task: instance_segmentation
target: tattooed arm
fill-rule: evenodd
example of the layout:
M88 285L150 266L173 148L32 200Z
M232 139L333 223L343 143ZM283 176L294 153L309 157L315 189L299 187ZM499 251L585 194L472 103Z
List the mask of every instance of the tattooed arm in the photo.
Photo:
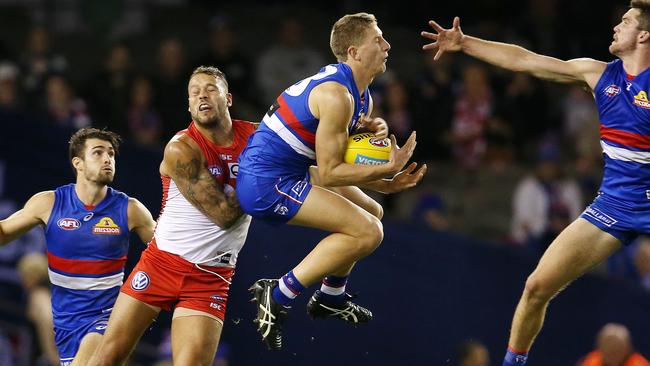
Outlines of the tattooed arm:
M175 139L166 146L163 160L160 167L161 174L169 176L174 181L182 195L194 206L220 227L226 229L233 225L243 213L240 207L234 192L225 193L204 165L202 154L198 148L191 145L182 139Z

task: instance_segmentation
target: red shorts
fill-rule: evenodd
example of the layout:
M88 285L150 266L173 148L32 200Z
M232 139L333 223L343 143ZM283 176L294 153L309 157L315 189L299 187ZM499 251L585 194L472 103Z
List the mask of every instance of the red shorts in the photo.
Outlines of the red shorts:
M139 261L122 287L121 291L138 300L150 305L169 311L173 307L181 307L205 312L215 316L223 321L226 309L229 288L230 284L223 280L231 281L234 274L234 269L228 267L200 266L203 270L177 255L159 250L153 239L148 248L143 251ZM216 275L220 275L223 279Z

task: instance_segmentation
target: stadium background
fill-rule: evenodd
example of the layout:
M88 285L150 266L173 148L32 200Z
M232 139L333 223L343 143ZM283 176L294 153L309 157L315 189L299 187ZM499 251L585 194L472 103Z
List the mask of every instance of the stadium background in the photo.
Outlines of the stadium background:
M597 116L590 96L577 88L536 81L453 55L434 65L422 51L419 33L431 18L446 26L458 14L465 33L520 44L538 52L565 58L585 56L608 61L612 30L628 3L621 1L470 1L446 4L428 2L348 1L315 4L293 1L204 2L186 0L61 1L0 1L0 216L16 209L32 194L73 180L67 157L67 138L80 125L108 126L126 136L113 186L141 200L156 215L160 206L160 180L157 172L164 140L187 123L185 84L192 68L202 63L214 64L227 72L235 98L231 116L258 121L273 96L287 86L275 66L286 63L295 72L315 61L334 62L327 45L331 24L346 12L374 12L391 47L387 74L377 79L372 89L377 112L386 118L399 138L414 128L418 131L417 161L428 161L431 171L417 190L386 198L378 197L386 206L386 238L379 250L356 267L350 286L377 315L372 324L355 329L333 322L311 322L302 311L306 297L298 301L287 325L285 351L271 354L264 349L251 323L253 311L244 289L258 277L277 276L291 268L323 234L300 228L276 228L255 222L239 261L225 325L221 361L236 365L369 365L455 365L457 346L466 339L478 339L490 349L492 365L498 364L506 345L511 316L524 283L545 244L543 240L519 240L511 232L515 188L543 162L556 163L580 189L582 207L592 198L601 172L597 136ZM578 281L552 303L546 324L534 348L530 365L571 365L592 349L596 332L607 322L621 322L630 328L637 349L650 355L650 293L641 283L628 250ZM15 365L31 365L38 352L32 329L24 314L25 295L13 266L25 251L42 249L42 239L35 233L0 250L0 350L12 350ZM164 314L144 337L133 358L132 365L150 365L166 355L163 339L170 319ZM209 51L212 37L233 45L230 55L215 55ZM136 262L143 245L133 238L128 268ZM49 39L46 52L39 53L29 39ZM285 29L285 41L292 45L266 52L279 42L279 30ZM462 139L464 129L478 126L479 133L469 141ZM469 99L484 107L479 112L462 109ZM287 75L289 83L318 71L313 68L303 75Z

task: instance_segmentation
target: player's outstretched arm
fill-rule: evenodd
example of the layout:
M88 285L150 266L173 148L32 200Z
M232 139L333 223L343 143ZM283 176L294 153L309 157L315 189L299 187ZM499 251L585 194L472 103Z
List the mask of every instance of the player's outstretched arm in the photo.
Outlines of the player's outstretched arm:
M402 150L398 154L391 153L391 158L387 164L374 166L368 165L352 165L344 162L344 155L348 139L347 126L352 117L353 109L353 101L346 88L336 83L323 83L314 89L310 96L309 103L312 113L320 120L316 133L316 153L319 176L319 181L322 185L332 187L354 185L358 185L384 178L390 178L399 172L410 158L416 143L414 133L409 139Z
M202 163L200 151L194 149L185 142L176 140L169 143L165 149L163 161L161 165L161 173L170 176L174 181L182 195L194 206L220 227L225 229L230 227L241 217L243 213L233 192L226 195L208 170Z
M38 225L46 225L54 203L54 191L45 191L36 194L29 199L23 208L4 220L0 221L0 246L8 243L20 237L33 228Z
M421 35L428 40L434 41L423 46L423 50L437 50L434 59L438 59L446 52L453 52L460 51L491 64L514 71L526 72L537 77L557 82L570 83L574 82L587 84L593 89L606 66L604 62L584 58L565 61L551 57L537 54L522 47L504 43L489 41L463 34L460 25L460 18L454 17L452 28L446 30L433 20L429 22L433 32L422 31Z
M129 228L130 231L134 231L145 244L149 243L153 237L153 235L156 224L149 210L138 200L134 198L129 198L127 212Z

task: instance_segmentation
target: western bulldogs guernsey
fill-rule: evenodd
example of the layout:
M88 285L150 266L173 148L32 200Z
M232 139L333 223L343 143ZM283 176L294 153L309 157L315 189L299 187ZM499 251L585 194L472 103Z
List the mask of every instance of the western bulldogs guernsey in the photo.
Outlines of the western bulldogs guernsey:
M605 195L615 199L650 208L650 101L647 96L650 89L650 70L646 70L634 78L628 76L625 71L621 60L615 60L607 65L595 89L595 97L599 112L600 120L601 145L603 149L605 162L604 176L600 191Z
M353 116L348 126L348 133L352 133L357 128L360 115L368 113L369 92L367 88L360 93L354 81L351 68L343 63L327 65L318 73L295 84L284 91L279 97L264 117L260 126L250 139L248 145L240 157L240 170L246 173L262 177L274 177L287 175L304 174L308 167L315 164L315 135L319 121L312 114L309 109L308 100L311 90L322 83L332 81L340 83L346 87L354 99L354 111Z
M86 208L77 196L75 190L75 183L56 188L53 207L45 231L48 255L49 277L52 284L52 307L55 338L62 365L67 365L76 353L82 338L89 332L103 333L111 310L118 295L123 280L129 234L127 213L128 205L128 196L109 187L106 196L98 205L91 209Z
M594 90L596 103L599 111L601 140L605 164L604 175L599 194L590 206L586 208L581 217L617 238L625 245L629 244L640 234L650 234L650 178L650 102L647 94L650 87L650 71L646 69L636 77L627 76L621 60L614 60L607 65Z
M317 74L303 80L286 89L279 97L264 117L260 126L250 139L248 145L240 157L237 193L242 209L251 216L281 223L290 220L298 211L311 189L308 167L316 163L315 144L315 136L319 121L314 117L309 108L308 101L311 90L322 83L331 81L339 83L346 87L354 99L354 110L347 129L349 135L358 128L360 115L368 114L369 92L367 88L360 93L357 89L350 66L343 63L326 66Z

